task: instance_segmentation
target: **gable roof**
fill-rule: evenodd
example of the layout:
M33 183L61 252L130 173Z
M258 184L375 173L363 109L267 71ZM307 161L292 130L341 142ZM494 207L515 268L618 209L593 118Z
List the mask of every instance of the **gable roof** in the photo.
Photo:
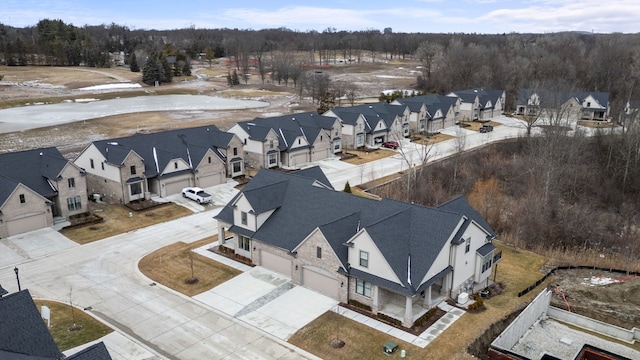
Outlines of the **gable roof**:
M476 96L478 97L479 103L481 109L487 109L495 107L495 105L501 98L504 93L504 90L489 89L479 88L473 88L475 89L470 89L453 91L450 95L452 94L461 98L465 102L473 102ZM490 106L486 106L490 100L491 104Z
M294 173L284 173L262 168L239 195L246 194L251 205L263 208L262 202L277 196L277 208L256 232L249 235L253 238L291 252L316 228L320 229L344 266L347 262L348 250L345 245L361 228L365 229L403 284L396 290L411 295L415 295L422 280L440 252L466 218L464 214L453 210L467 209L456 201L449 208L431 208L389 199L375 200L316 186L314 180ZM233 224L233 200L215 218ZM385 279L379 279L378 283L384 283Z
M399 102L410 106L413 104L424 104L427 110L427 116L426 116L428 120L434 120L438 109L441 111L444 118L448 112L449 112L450 108L454 106L457 101L457 97L445 96L437 94L428 94L407 98L400 98L396 100Z
M112 359L106 347L103 342L99 342L65 358L65 360L112 360Z
M336 118L320 115L315 112L304 112L287 115L265 118L256 118L249 121L239 122L238 125L248 134L251 139L264 142L268 133L272 130L276 133L279 138L279 147L281 151L286 151L292 148L297 138L301 137L305 138L310 145L314 143L317 137L324 131L330 139L332 135L331 131Z
M438 206L438 208L458 213L465 214L465 222L456 235L452 240L453 243L459 244L463 242L462 235L471 222L472 221L476 223L487 232L489 237L495 238L496 234L479 212L475 210L464 196L459 196Z
M0 318L2 321L2 326L0 326L0 353L2 359L60 359L64 356L59 350L41 317L39 312L34 303L28 290L24 290L10 294L0 298Z
M321 167L316 165L308 168L298 170L293 172L294 174L305 177L309 178L314 179L324 186L325 186L331 189L334 189L329 180L326 176L324 172L322 171Z
M406 105L402 106L394 105L384 102L379 102L377 103L365 104L348 107L337 107L331 110L342 122L352 126L361 115L365 121L365 132L370 133L376 129L377 125L380 121L384 122L387 129L391 127L398 116L402 115L406 108Z
M0 154L0 168L4 177L0 182L0 204L4 203L15 187L19 183L23 184L44 197L51 197L57 194L57 190L48 180L58 180L62 171L69 163L55 147L49 147L23 151Z
M590 96L597 102L599 106L590 106L590 108L600 108L607 109L609 105L609 98L610 94L607 92L592 92L588 91L566 92L560 92L544 89L521 89L518 94L517 105L528 105L528 101L531 96L535 94L538 96L541 107L553 107L560 106L570 100L575 100L578 104L582 105L584 100Z
M131 152L138 154L144 160L146 177L152 177L161 174L171 160L182 159L193 168L201 162L208 150L212 150L219 159L226 162L226 154L219 149L225 149L229 146L234 134L223 132L213 125L181 129L147 134L137 134L126 137L96 141L92 143L101 153L109 163L120 166Z

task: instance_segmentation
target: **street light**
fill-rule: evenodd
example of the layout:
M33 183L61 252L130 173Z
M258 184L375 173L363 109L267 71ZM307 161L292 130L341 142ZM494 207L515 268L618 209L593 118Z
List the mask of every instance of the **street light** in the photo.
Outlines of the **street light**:
M16 275L17 283L18 287L18 291L21 291L21 289L19 277L19 269L16 267L15 266L14 271Z

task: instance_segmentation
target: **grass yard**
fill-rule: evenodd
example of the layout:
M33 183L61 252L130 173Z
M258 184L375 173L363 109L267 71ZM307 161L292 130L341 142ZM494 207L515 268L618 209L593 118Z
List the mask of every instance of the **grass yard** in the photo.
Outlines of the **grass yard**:
M195 253L190 250L218 240L217 235L189 244L179 242L163 247L141 259L138 265L141 272L154 281L188 296L193 296L208 290L240 274L240 271ZM193 284L189 284L184 281L191 278L191 256L193 256L193 275L199 280Z
M51 309L51 326L49 330L55 342L62 352L75 347L98 339L114 331L104 324L78 308L73 308L73 316L69 305L57 302L42 300L34 300L40 312L43 304ZM83 329L72 331L67 329L74 324L74 317L76 325L81 325Z
M348 163L356 165L360 165L369 162L392 156L397 154L397 152L391 150L383 149L378 149L369 151L355 150L351 150L345 151L350 154L356 155L356 157L351 158L343 160Z
M411 141L422 145L433 145L433 144L452 139L454 138L454 136L438 133L427 138L423 136L422 136L418 139Z
M137 212L132 212L132 217L129 217L129 209L119 205L110 205L94 203L89 204L92 211L96 214L104 218L104 222L96 224L87 225L64 229L60 232L70 239L80 244L84 244L109 237L167 221L193 214L186 208L172 203L159 207Z
M505 283L507 287L503 293L485 301L486 310L478 313L467 313L424 349L414 346L351 320L341 317L331 311L326 313L300 330L290 338L289 342L323 358L332 359L352 359L356 358L385 359L390 357L382 353L382 346L387 340L392 340L399 344L401 349L406 349L407 359L474 359L466 350L473 340L482 335L491 324L501 319L527 302L531 301L539 291L534 291L521 298L516 297L519 291L527 287L541 276L540 269L547 259L532 253L511 248L496 241L496 246L504 251L497 272L497 281ZM339 330L339 337L347 343L343 348L333 349L328 343L335 337ZM391 358L400 358L399 352L391 356Z

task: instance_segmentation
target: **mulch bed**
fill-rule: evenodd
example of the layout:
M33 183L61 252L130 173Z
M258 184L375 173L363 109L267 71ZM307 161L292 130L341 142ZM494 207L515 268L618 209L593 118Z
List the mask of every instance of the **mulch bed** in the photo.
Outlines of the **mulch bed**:
M433 315L419 326L415 326L408 328L394 324L388 322L381 319L369 312L363 309L344 303L340 303L340 306L356 312L394 327L401 330L412 334L417 336L421 334L432 325L445 315L448 312L446 312L439 308L434 308L436 309Z

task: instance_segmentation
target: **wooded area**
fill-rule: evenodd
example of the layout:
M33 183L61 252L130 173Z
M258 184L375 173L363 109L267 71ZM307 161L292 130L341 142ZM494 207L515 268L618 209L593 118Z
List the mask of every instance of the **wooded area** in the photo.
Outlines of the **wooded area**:
M494 35L458 34L393 33L392 29L357 31L341 31L331 28L321 31L298 32L284 28L260 30L214 29L138 30L115 24L79 27L56 20L42 20L32 27L16 28L0 24L0 63L8 65L50 65L104 67L113 66L113 54L124 65L128 64L133 53L137 56L136 66L143 67L147 57L153 54L178 57L187 64L194 59L210 62L219 57L231 58L241 80L250 67L264 80L270 75L273 81L301 87L305 78L307 65L342 64L385 61L397 59L415 59L422 63L421 73L416 79L415 90L440 93L474 87L507 89L508 109L512 110L519 90L525 88L560 87L571 90L610 92L612 113L616 118L626 102L637 97L640 75L640 34L601 34L572 32L541 34L521 34L515 33ZM185 70L183 64L173 69Z

